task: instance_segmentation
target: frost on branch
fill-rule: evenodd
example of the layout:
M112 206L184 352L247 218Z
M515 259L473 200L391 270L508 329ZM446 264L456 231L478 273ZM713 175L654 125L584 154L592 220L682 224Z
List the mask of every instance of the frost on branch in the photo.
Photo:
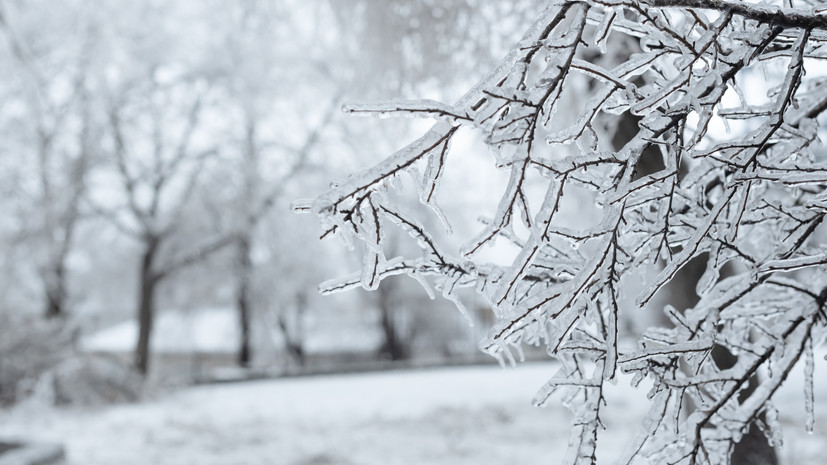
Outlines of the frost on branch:
M457 290L468 286L486 298L498 318L480 348L501 360L513 362L524 345L541 345L561 365L558 373L541 389L534 402L542 404L555 394L575 413L567 464L593 463L602 429L600 413L605 385L623 371L649 383L650 413L619 463L728 464L733 446L753 423L776 445L782 440L771 398L799 360L806 366L807 428L812 428L814 348L824 336L826 281L821 277L827 258L818 228L827 212L827 167L821 161L819 116L827 109L827 78L819 61L827 58L827 16L815 9L784 9L788 2L759 5L725 0L553 1L496 68L453 105L425 100L349 105L348 112L432 117L438 121L428 132L376 166L355 174L314 201L311 210L320 217L325 231L360 247L364 256L362 273L324 284L328 293L360 285L371 290L388 275L407 274L462 306ZM494 214L471 241L457 251L398 205L398 178L414 177L421 201L444 221L435 193L463 186L441 186L452 140L462 126L481 134L497 154L495 164L509 177ZM663 307L666 324L639 335L624 334L618 320L621 315L654 303L653 297L690 261L705 256L707 270L691 285L701 300L692 308ZM564 192L573 187L592 191L602 218L596 225L573 227L563 219ZM388 227L403 230L422 252L416 257L386 257L383 238ZM479 251L501 237L521 247L511 265L501 266L481 260ZM648 265L660 267L638 296L625 300L621 278ZM539 174L546 184L541 202L529 196L530 172ZM732 367L718 367L712 355L713 349L726 350L738 358ZM656 172L638 173L644 156L661 159ZM637 336L637 349L620 351L617 341ZM611 42L635 44L625 55L612 52ZM633 132L621 135L622 121L634 121ZM745 390L757 378L757 388Z

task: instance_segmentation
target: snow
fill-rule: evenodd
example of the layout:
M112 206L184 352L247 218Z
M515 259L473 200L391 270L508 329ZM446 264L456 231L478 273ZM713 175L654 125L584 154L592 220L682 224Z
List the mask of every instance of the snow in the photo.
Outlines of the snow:
M534 364L507 371L496 367L476 367L404 372L300 378L192 388L143 404L117 406L97 411L43 410L25 405L12 412L0 413L0 436L25 436L66 443L69 465L122 464L275 464L279 465L342 464L396 464L419 463L448 464L507 463L514 459L539 460L555 453L548 438L557 437L564 441L568 423L562 408L542 410L529 406L534 391L555 370L551 364Z
M204 308L191 311L169 310L159 314L154 326L151 343L154 351L160 353L235 353L239 344L239 333L235 313L231 308ZM137 341L138 327L136 320L128 320L84 338L81 343L82 350L89 352L103 352L126 353L133 351Z
M236 310L229 307L212 307L189 310L166 310L157 316L153 331L151 345L154 353L177 354L207 353L236 354L239 344L239 333ZM313 312L308 317L308 325L314 329L306 334L305 347L308 354L333 354L343 352L374 352L382 345L382 337L373 321L367 321L352 311L340 310L336 316L324 313L327 318L323 321L312 318ZM113 353L132 353L136 344L138 326L135 320L129 320L84 337L81 341L81 349L86 352ZM282 334L276 333L271 336L277 345L283 344Z
M352 321L335 321L328 323L320 323L313 332L306 335L305 350L307 354L329 354L334 355L344 353L376 353L384 342L382 334L378 331L375 323L371 325L364 322L356 323Z
M515 463L559 463L567 442L570 414L555 402L542 409L529 405L534 393L558 368L553 363L530 363L511 369L487 366L297 378L196 387L172 393L146 403L108 407L98 410L54 409L38 407L35 403L25 404L12 411L0 412L0 436L62 442L67 446L68 465L196 464L355 465L433 464L438 465L493 465ZM819 464L824 451L827 416L827 386L816 381L816 434L804 434L803 407L803 373L795 374L779 395L778 407L785 432L784 463ZM609 407L600 413L611 434L601 432L598 444L598 463L610 463L618 457L642 419L646 407L645 390L631 390L625 377L609 392ZM822 364L822 354L817 354L816 369Z

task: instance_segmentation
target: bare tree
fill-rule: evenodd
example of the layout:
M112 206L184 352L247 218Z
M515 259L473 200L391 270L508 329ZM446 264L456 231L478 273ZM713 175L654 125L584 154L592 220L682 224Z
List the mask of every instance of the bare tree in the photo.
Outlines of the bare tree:
M72 246L78 223L81 218L81 204L87 189L87 176L93 155L93 146L91 135L94 130L90 118L88 95L81 81L78 86L81 126L78 136L78 153L64 161L63 166L65 178L58 194L55 184L55 168L50 162L54 143L55 129L49 130L41 125L38 129L38 155L41 186L40 205L44 216L43 229L44 237L52 239L46 241L46 259L41 268L41 273L46 301L44 314L48 317L57 317L66 315L69 297L68 289L67 262Z
M562 1L552 1L497 67L453 105L425 100L348 105L349 113L425 116L439 120L426 134L373 167L356 174L298 211L314 211L322 220L325 232L364 246L362 273L322 285L327 293L359 286L373 290L384 277L404 273L437 290L464 310L456 289L470 286L487 299L497 319L480 348L504 362L514 363L524 344L541 344L562 366L534 398L541 405L558 392L574 413L567 464L594 463L605 390L620 370L651 382L649 415L619 463L729 464L735 444L756 424L771 444L778 444L780 428L771 397L803 357L806 375L807 428L813 429L813 346L825 336L825 278L817 272L827 264L827 253L815 234L827 211L827 170L819 150L817 117L827 110L827 91L815 60L826 58L827 18L814 2L797 2L806 8L715 0ZM436 201L448 162L457 158L448 147L462 126L482 134L509 179L493 215L475 238L458 251L400 206L395 193L403 174L413 179L421 202L445 217ZM696 257L708 256L695 290L700 300L690 309L662 308L670 325L650 328L639 337L636 350L618 350L618 340L627 337L617 319L629 307L644 307ZM385 229L405 230L422 252L418 257L386 257ZM626 36L639 40L641 50L608 67L593 57L608 53L607 43ZM480 258L480 249L501 239L518 245L509 265L498 265ZM624 296L630 276L661 261L666 262L631 303ZM621 148L611 146L625 114L638 119ZM572 199L579 202L580 216L599 218L589 225L566 218ZM738 358L731 366L716 363L711 351L724 349ZM661 160L654 172L640 173L647 152ZM727 263L734 271L730 277L720 275ZM578 109L573 116L562 110L570 104ZM532 194L537 186L544 187L544 195ZM768 78L755 78L764 69Z
M253 359L252 335L253 318L260 304L255 283L259 268L252 255L262 235L279 234L278 228L263 230L261 223L281 201L288 186L304 180L309 157L320 141L321 129L328 126L339 104L336 92L319 107L320 115L313 111L302 111L303 116L316 121L308 122L306 132L289 134L282 127L295 119L296 96L284 90L294 90L298 81L314 80L320 87L331 87L332 80L320 60L311 56L296 56L300 48L293 43L304 40L294 20L295 10L303 7L293 3L278 4L254 2L211 5L207 10L209 16L206 20L215 35L222 38L216 45L214 55L221 58L214 67L213 78L226 94L224 104L231 122L224 143L236 156L232 168L238 182L236 191L229 194L234 197L228 204L234 212L237 232L234 247L234 300L240 331L238 364L247 367ZM286 73L284 63L294 63ZM291 329L294 325L276 325Z
M296 294L293 304L293 311L289 312L282 309L275 317L278 328L284 340L284 345L289 356L292 360L299 368L303 368L306 363L307 355L305 345L306 343L305 338L306 332L304 319L307 308L307 293L300 292Z
M185 213L199 187L201 175L208 167L217 150L213 147L199 147L192 141L202 122L203 100L209 89L199 84L183 83L165 87L151 81L146 87L135 91L137 96L133 101L115 100L109 107L109 127L112 138L114 168L119 180L123 200L120 205L108 206L98 201L93 208L141 244L137 308L139 333L134 360L135 366L144 375L149 370L150 340L154 319L158 286L175 272L199 262L234 243L237 237L236 229L220 225L212 231L204 231L186 247L171 249L170 245L186 221ZM179 115L167 115L177 107L185 109L184 124L176 131L170 130L169 116L176 122Z
M293 178L300 177L302 168L319 139L321 129L329 124L338 97L333 99L333 103L326 112L318 126L310 131L302 146L296 149L281 147L282 156L292 158L293 162L288 170L267 189L261 189L263 182L260 172L262 148L270 144L261 141L258 136L258 127L262 120L245 112L245 135L243 147L242 187L240 209L243 213L242 224L236 236L236 307L239 319L240 341L238 359L240 366L246 366L252 361L251 336L251 319L253 311L253 300L254 265L251 255L254 243L256 230L263 217L268 214L283 194L285 185ZM285 331L292 326L282 324L280 319L279 327ZM285 332L284 336L289 339L291 335Z
M78 42L76 49L65 50L48 42L48 38L59 31L44 31L56 18L68 15L63 9L47 12L30 5L18 16L25 16L25 21L12 14L7 4L0 4L0 27L7 41L12 57L13 69L21 81L16 89L27 110L25 116L15 125L23 139L21 150L31 155L31 159L36 161L32 174L36 179L35 188L29 194L32 201L27 221L20 221L23 225L18 243L29 245L40 277L44 304L44 315L51 318L66 315L69 304L68 275L67 261L72 249L77 226L81 218L81 203L87 188L87 178L94 150L93 135L95 131L89 94L88 69L92 60L91 40L86 25L82 25L80 33L72 38ZM55 91L66 84L72 88L68 95ZM47 74L42 71L47 66L60 71ZM18 23L25 23L30 26L22 33ZM37 53L31 52L32 45L37 46Z

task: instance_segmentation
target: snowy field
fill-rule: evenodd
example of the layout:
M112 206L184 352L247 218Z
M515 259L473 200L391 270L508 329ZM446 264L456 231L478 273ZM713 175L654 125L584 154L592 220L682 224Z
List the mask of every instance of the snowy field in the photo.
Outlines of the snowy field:
M504 370L497 367L470 367L301 378L196 387L165 395L154 401L89 410L44 409L31 403L0 414L0 435L61 442L67 446L69 465L186 465L272 465L493 465L519 463L558 464L565 448L569 414L555 402L542 409L532 407L530 399L556 368L549 363L535 363ZM827 386L817 385L818 417L815 436L803 433L803 410L798 377L780 394L780 408L786 429L785 464L822 464L827 447ZM617 405L607 412L604 419L613 435L604 437L598 456L601 463L611 463L640 421L644 398L621 381L609 400Z

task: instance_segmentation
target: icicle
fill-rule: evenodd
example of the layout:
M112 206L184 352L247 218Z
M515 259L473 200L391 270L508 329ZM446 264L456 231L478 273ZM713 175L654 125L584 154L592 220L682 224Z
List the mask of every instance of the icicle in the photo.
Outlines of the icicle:
M719 277L719 269L712 263L713 259L711 257L703 274L698 280L696 284L696 292L698 296L705 296L715 285Z
M441 279L438 283L438 286L442 288L442 293L443 297L452 302L468 322L470 328L474 326L474 321L470 314L470 313L461 301L459 297L455 292L455 288L460 278L458 277L453 279L445 278Z
M409 276L413 277L423 288L427 294L430 300L435 300L435 294L433 289L429 282L425 278L422 274L416 271L412 271L414 272L409 273Z
M442 145L442 146L432 150L427 160L427 164L421 180L419 191L420 201L429 207L435 212L442 223L447 234L452 235L452 228L445 214L436 202L435 196L438 190L444 172L447 155L450 149L450 137Z
M521 344L517 343L512 344L512 346L517 353L519 361L520 363L525 362L525 354Z
M601 21L595 31L593 42L603 54L607 53L607 45L612 26L617 15L617 11L613 9L604 12Z
M815 418L814 407L814 354L812 342L812 338L808 337L806 341L805 350L805 378L804 391L806 415L806 430L809 434L813 434Z
M453 235L453 229L447 216L441 208L433 201L426 204L438 217L442 225L444 230L447 235Z
M497 339L493 341L499 349L497 353L505 357L501 363L504 369L506 367L505 360L507 360L508 365L512 368L516 367L516 361L513 356L508 347L507 343L501 339Z
M576 140L577 144L580 150L583 155L589 155L598 151L598 137L596 133L590 124L587 124L584 129L581 137Z
M381 280L379 276L379 267L381 262L380 255L373 248L366 246L363 261L361 279L361 284L364 289L369 290L375 290L378 286Z

